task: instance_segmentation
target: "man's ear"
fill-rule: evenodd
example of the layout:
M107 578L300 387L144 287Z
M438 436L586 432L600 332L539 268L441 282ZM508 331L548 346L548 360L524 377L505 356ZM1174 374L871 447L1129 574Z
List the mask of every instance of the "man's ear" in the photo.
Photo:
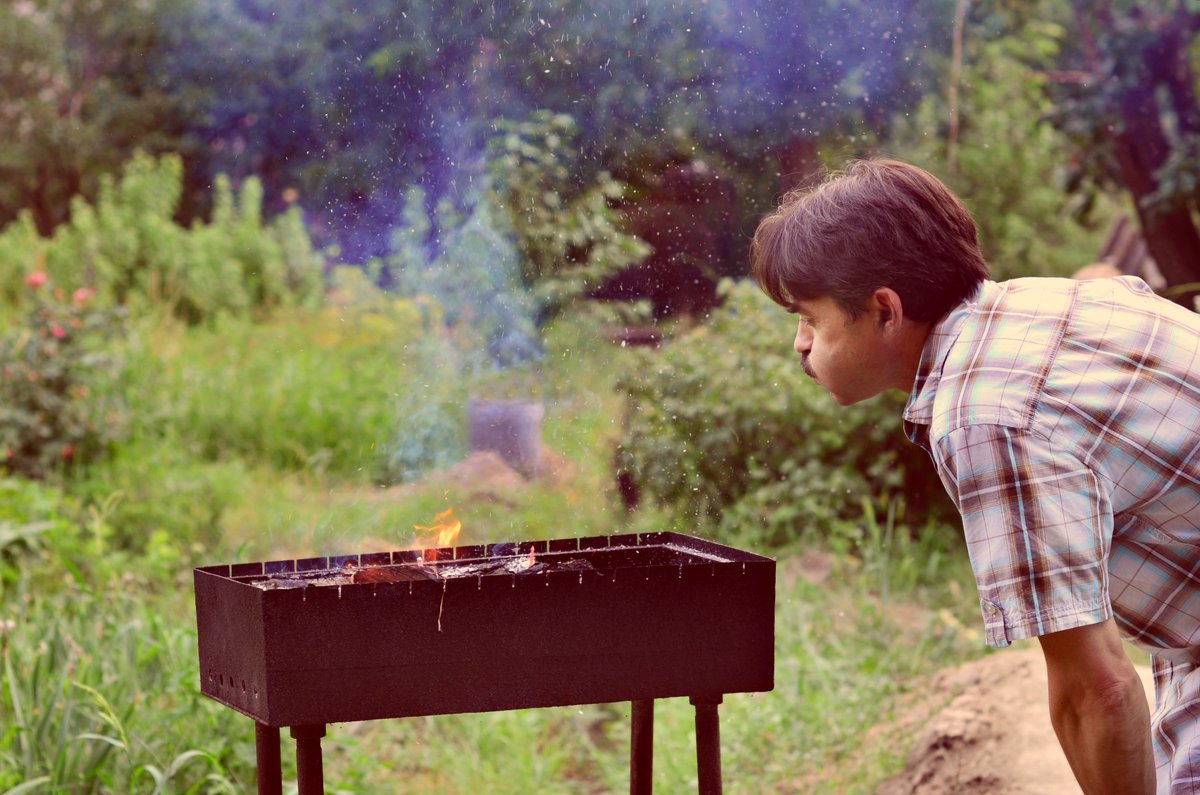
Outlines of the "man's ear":
M904 318L904 313L901 298L893 289L884 287L876 290L871 297L871 309L875 314L877 328L881 331L889 330L894 331L899 330Z

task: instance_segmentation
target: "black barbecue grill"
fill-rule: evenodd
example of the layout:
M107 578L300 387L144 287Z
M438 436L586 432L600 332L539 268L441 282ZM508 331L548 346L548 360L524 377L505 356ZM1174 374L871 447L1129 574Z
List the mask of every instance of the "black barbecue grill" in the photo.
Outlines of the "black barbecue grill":
M721 792L718 705L725 693L769 691L773 686L775 561L765 557L683 534L649 533L208 566L194 572L202 692L255 720L259 794L282 792L279 729L287 726L296 740L299 795L324 792L320 740L328 723L442 714L632 701L631 794L651 792L653 699L688 696L696 708L699 792Z

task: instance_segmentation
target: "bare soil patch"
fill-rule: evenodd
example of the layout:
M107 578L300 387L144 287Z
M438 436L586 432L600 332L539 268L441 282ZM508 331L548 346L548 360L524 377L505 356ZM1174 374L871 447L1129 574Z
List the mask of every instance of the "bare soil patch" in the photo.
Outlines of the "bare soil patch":
M1046 671L1040 648L1033 641L936 674L923 690L928 694L921 704L904 714L897 723L892 741L903 741L906 732L915 732L915 740L904 771L880 785L875 795L1075 795L1081 792L1059 747L1048 715ZM1149 701L1153 698L1153 682L1148 667L1138 666Z

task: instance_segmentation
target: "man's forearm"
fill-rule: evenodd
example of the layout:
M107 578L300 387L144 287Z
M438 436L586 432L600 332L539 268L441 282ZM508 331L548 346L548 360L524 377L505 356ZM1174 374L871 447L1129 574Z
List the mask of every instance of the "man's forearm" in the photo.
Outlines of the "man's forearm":
M1086 795L1153 793L1155 789L1155 772L1150 737L1149 711L1143 689L1135 674L1133 681L1114 684L1104 692L1056 693L1051 685L1051 718L1057 735L1077 780Z
M1124 650L1112 619L1103 623L1044 636L1040 639L1047 663L1051 720L1073 772L1086 795L1154 795L1155 775L1148 702L1140 679Z

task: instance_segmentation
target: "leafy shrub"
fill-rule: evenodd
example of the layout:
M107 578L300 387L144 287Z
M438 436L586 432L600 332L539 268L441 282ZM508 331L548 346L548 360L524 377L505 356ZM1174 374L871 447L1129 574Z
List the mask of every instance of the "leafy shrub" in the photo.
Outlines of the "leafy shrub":
M21 562L31 555L47 548L54 534L68 532L72 527L73 503L55 486L22 478L0 478L0 595L20 576Z
M119 445L112 456L79 472L71 484L71 492L92 511L94 519L103 520L92 528L110 549L132 554L143 554L156 549L159 559L210 548L221 541L227 512L243 500L248 478L246 466L240 461L211 461L200 458L176 437L149 438L142 434ZM166 540L172 548L163 548Z
M612 205L624 195L625 185L602 171L591 185L578 186L575 140L579 132L571 116L539 110L524 122L500 121L500 134L491 143L492 154L491 171L499 198L515 234L520 258L522 283L532 293L539 327L573 301L600 286L611 275L644 259L651 251L645 242L623 230L619 213Z
M94 205L77 196L72 202L70 219L49 238L39 238L28 213L0 232L0 297L13 304L20 299L11 286L27 269L44 267L55 281L66 289L89 288L101 304L142 304L167 301L179 316L196 323L222 313L242 314L292 305L317 306L323 293L323 260L313 249L297 207L267 224L262 217L262 184L255 178L247 179L237 193L225 176L216 180L212 221L185 229L173 222L182 191L182 161L176 156L151 157L139 154L128 163L119 179L104 177Z
M782 542L806 532L837 533L863 516L864 500L882 513L891 501L906 503L910 509L950 516L952 509L925 454L905 439L901 425L902 400L888 396L847 408L838 407L824 390L804 376L789 343L793 332L785 315L751 283L723 284L726 302L707 325L671 342L663 351L649 354L640 375L623 379L619 387L628 400L627 431L618 448L618 466L633 477L644 495L669 508L683 526L725 523L727 531L752 525L765 542Z
M45 272L34 271L25 279L31 294L23 319L0 340L0 443L4 457L0 466L29 478L42 478L67 466L95 458L123 433L128 421L119 393L111 389L119 378L120 366L111 344L122 329L116 312L94 308L90 291L82 287L68 300L48 282Z

